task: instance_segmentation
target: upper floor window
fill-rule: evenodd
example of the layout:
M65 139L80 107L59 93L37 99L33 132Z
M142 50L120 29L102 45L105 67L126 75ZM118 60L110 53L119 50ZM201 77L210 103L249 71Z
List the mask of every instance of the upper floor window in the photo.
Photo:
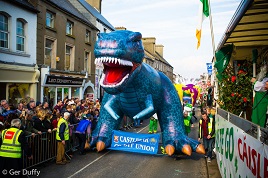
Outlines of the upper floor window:
M51 67L52 52L53 48L53 42L55 42L49 39L46 39L45 44L45 59L44 64L49 66Z
M8 17L6 15L2 14L0 14L0 48L8 48L8 40L9 36L8 27Z
M86 43L90 43L91 39L91 31L87 30L86 29L85 41Z
M74 71L74 52L75 54L74 50L75 46L70 45L72 44L67 44L69 45L66 45L65 54L65 70Z
M46 13L46 26L52 28L54 28L54 18L55 18L53 13L48 11Z
M72 22L68 20L66 24L66 34L68 35L72 35L73 33L73 22Z
M16 49L19 51L25 51L25 23L21 20L17 20L17 28L16 43Z
M84 70L88 72L89 74L90 72L90 63L91 61L89 56L89 52L87 51L85 51L85 55L84 53L85 57L84 64Z

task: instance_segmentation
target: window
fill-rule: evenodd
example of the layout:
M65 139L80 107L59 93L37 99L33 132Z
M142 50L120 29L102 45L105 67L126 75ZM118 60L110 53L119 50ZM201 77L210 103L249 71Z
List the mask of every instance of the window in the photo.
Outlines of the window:
M91 31L87 30L86 29L85 41L86 43L90 43L91 39Z
M71 52L72 48L70 46L66 46L65 62L65 68L66 70L70 70L70 64L71 56Z
M54 14L51 12L47 11L46 14L46 26L52 28L54 28Z
M72 35L73 33L73 22L69 21L67 21L66 26L66 34L68 35Z
M84 70L88 72L89 74L89 61L90 63L89 58L89 52L85 51L85 55L84 66Z
M8 48L8 34L9 36L8 27L8 17L2 14L0 14L0 48Z
M44 64L51 67L52 52L53 48L53 41L48 39L46 39L45 44L45 57Z
M16 42L17 40L16 45L17 47L15 48L19 51L24 51L25 49L25 38L24 33L25 35L24 28L24 22L21 20L17 20L17 31Z
M66 45L65 60L65 70L74 71L74 61L75 47L70 44Z
M44 53L45 53L44 57L44 61L43 63L51 68L56 68L56 45L57 47L56 43L57 43L56 39L53 38L48 36L45 36L45 40L44 38L45 43L44 46L45 44Z

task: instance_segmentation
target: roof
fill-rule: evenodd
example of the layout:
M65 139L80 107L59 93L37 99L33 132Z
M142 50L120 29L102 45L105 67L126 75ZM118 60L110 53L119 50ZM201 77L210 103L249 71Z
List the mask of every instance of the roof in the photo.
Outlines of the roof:
M115 29L101 14L100 12L99 12L84 0L78 0L78 2L80 2L84 7L85 8L94 16L102 23L109 28L110 28L110 30L114 31Z
M63 0L45 0L46 2L50 2L69 13L72 14L82 21L87 24L94 29L98 31L100 30L92 24L88 19L73 6L69 1Z
M173 68L173 66L168 63L157 51L156 54L157 54L159 59L166 64Z
M242 0L236 11L227 28L219 44L218 45L217 50L221 49L224 45L233 43L237 47L250 46L254 47L268 45L268 0Z
M18 6L29 10L36 13L40 13L39 12L32 4L27 1L29 0L4 0L7 2L12 3L18 5Z

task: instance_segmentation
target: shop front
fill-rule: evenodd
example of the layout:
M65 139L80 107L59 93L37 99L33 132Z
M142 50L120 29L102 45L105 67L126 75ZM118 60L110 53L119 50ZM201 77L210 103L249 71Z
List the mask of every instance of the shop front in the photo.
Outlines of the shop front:
M28 99L32 98L36 101L37 93L37 87L38 79L40 75L40 73L37 66L15 65L1 63L0 66L0 96L0 100L4 99L8 100L9 103L14 105L18 104L21 100L26 98Z
M47 101L52 108L55 105L59 99L63 101L66 98L70 99L73 98L77 98L81 99L83 98L83 94L84 78L80 77L66 76L51 74L48 70L47 68L42 68L41 71L41 93L40 91L41 97L41 102L43 102Z

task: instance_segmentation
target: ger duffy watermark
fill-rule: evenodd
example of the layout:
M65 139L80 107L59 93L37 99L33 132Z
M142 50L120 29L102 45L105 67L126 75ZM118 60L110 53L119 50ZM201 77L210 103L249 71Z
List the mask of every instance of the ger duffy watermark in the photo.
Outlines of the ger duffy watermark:
M12 175L16 176L17 175L32 176L39 176L41 171L39 171L36 169L28 169L30 170L24 169L20 170L10 169L11 170L4 169L3 171L2 169L2 174L5 175Z

